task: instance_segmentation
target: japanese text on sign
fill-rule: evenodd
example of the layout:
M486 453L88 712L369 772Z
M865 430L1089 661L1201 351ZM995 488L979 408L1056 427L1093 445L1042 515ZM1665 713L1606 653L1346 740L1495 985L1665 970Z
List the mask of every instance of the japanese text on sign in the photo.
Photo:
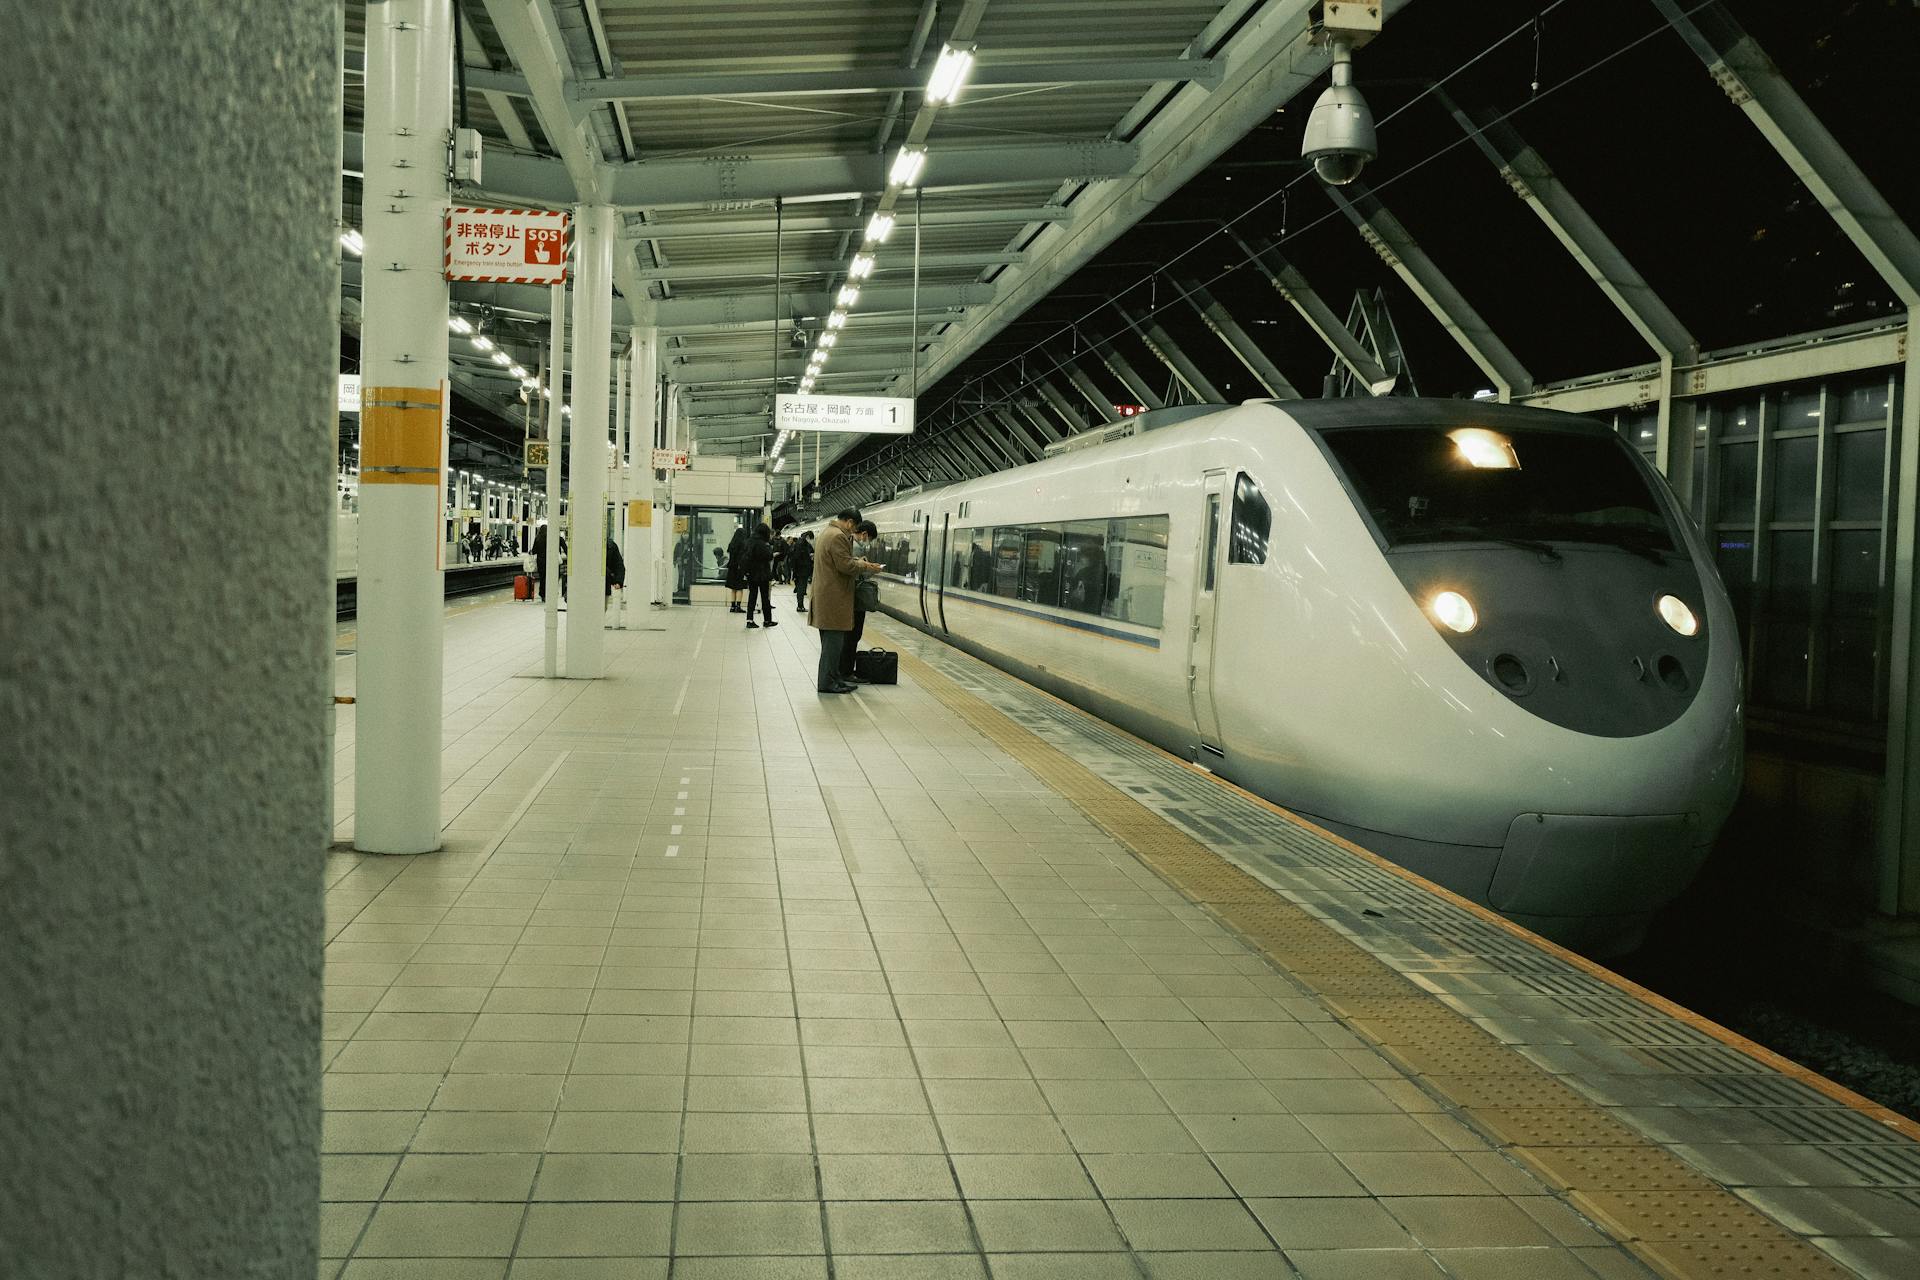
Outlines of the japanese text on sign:
M652 468L656 470L688 470L689 458L687 451L681 450L655 449L652 453Z
M445 274L449 280L542 284L565 283L570 225L568 214L556 211L454 207L447 212L445 242Z
M808 396L783 394L776 397L775 429L785 431L834 432L872 434L911 434L914 428L914 401L909 398L858 396Z

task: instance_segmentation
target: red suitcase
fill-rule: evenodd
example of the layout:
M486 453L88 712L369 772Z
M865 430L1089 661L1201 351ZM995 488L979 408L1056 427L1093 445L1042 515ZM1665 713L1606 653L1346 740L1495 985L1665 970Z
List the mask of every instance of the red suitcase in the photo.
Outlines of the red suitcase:
M533 593L533 584L531 579L527 574L516 575L514 582L514 599L518 601L531 600Z

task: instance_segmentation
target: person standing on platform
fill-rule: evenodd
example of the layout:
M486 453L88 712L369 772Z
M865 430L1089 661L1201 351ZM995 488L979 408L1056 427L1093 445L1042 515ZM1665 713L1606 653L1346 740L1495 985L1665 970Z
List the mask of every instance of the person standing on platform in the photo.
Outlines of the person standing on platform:
M624 590L625 586L625 575L624 560L615 540L610 536L606 542L605 563L605 597L610 599L611 590L617 586Z
M813 601L809 614L810 623L821 632L821 654L815 685L819 693L848 693L857 686L841 677L842 659L854 621L853 596L854 582L861 572L877 570L881 567L852 556L851 533L860 519L859 512L850 509L839 512L829 523L818 541L813 574Z
M754 620L756 602L760 605L765 626L770 628L778 625L773 618L770 592L776 557L770 526L761 522L756 528L747 551L747 581L746 627L752 629L758 626Z
M868 610L861 606L862 586L869 573L862 573L855 580L853 624L842 656L840 674L843 681L850 683L862 683L856 673L856 660ZM884 567L870 558L879 553L878 529L871 521L863 519L857 522L854 531L853 554L874 573Z
M543 521L537 527L530 553L535 557L539 599L544 602L546 598L549 572L548 538L549 530L547 522Z
M813 536L810 532L793 541L789 558L796 595L795 610L805 610L807 606L807 594L813 573L815 550Z
M743 596L747 586L748 552L750 541L746 525L742 522L736 529L726 550L725 567L726 585L730 593L729 612L743 612Z

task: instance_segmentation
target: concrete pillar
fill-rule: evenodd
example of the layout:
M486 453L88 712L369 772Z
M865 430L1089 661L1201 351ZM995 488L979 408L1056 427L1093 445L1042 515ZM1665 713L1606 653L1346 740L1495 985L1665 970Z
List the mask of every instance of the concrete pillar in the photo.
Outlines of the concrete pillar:
M580 206L576 215L578 250L574 296L575 362L572 386L573 425L568 460L569 496L571 514L569 611L566 632L566 674L569 679L597 679L605 673L604 615L605 526L609 409L609 351L611 343L611 297L615 218L610 205Z
M8 399L20 461L0 478L0 555L10 574L0 622L0 735L10 763L0 826L0 1272L11 1277L314 1276L318 1257L321 908L334 665L328 542L335 484L337 73L334 6L158 0L136 6L14 5L7 10L9 108L0 114L0 149L35 180L15 184L0 229L0 260L9 264L0 336L15 365ZM168 324L166 301L191 294L191 326Z
M366 852L415 854L440 847L443 624L442 516L446 410L448 288L443 276L444 216L448 202L447 143L451 127L451 24L448 6L435 0L391 0L368 9L365 142L363 383L354 810L355 847Z

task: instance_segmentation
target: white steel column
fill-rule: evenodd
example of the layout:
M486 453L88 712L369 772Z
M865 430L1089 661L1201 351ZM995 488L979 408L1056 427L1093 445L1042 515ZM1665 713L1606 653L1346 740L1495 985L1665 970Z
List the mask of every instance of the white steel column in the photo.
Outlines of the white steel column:
M610 467L611 519L609 533L620 553L623 564L631 564L626 551L628 419L627 403L633 355L629 345L615 363L614 432L615 438ZM624 628L627 591L623 587L621 596L611 598L605 625L617 629Z
M658 600L658 583L653 546L655 515L653 508L655 489L652 454L656 439L657 371L657 329L636 327L631 330L631 344L628 439L633 461L629 470L632 482L626 495L638 519L627 523L623 550L631 583L639 585L637 603L642 609ZM630 608L623 624L629 628L648 625L645 617L636 618Z
M354 846L364 852L414 854L439 848L442 734L443 593L441 516L446 408L448 286L443 277L443 225L449 194L448 165L452 91L450 12L441 0L392 0L368 7L365 69L363 401L359 533Z
M608 394L614 216L610 205L585 205L576 214L578 252L574 301L575 347L573 390L574 423L568 458L571 523L566 675L570 679L597 679L605 672L604 597L592 588L604 586L606 536L604 527L609 413Z
M566 286L554 284L551 288L550 347L546 386L548 462L546 470L547 571L544 618L544 677L558 677L561 540L564 531L561 474L567 389L566 368Z

